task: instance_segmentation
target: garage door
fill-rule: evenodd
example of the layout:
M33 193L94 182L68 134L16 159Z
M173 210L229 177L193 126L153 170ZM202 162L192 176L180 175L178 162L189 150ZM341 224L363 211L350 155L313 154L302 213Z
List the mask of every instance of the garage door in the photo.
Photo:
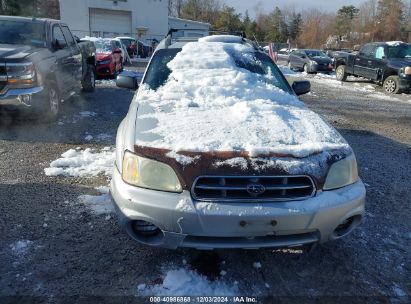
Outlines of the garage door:
M128 36L132 33L131 12L127 11L109 10L93 8L90 8L90 28L91 32L97 36L106 37L112 37L124 35Z

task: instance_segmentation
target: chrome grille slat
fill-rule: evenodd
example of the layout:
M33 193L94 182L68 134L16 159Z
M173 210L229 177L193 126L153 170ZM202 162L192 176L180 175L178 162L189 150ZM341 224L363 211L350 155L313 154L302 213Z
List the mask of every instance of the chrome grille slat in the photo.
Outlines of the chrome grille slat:
M280 201L305 199L314 195L316 190L314 183L309 176L301 175L289 176L202 176L197 178L194 183L191 191L194 199L207 201ZM260 193L252 193L248 187L256 185L264 190Z

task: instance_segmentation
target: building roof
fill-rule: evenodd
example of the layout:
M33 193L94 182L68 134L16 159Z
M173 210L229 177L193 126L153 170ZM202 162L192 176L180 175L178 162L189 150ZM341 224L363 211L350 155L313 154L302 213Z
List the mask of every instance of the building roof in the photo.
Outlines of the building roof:
M198 21L191 20L187 19L185 19L169 16L168 18L173 20L178 21L189 23L198 24L198 25L211 26L211 24L209 23Z

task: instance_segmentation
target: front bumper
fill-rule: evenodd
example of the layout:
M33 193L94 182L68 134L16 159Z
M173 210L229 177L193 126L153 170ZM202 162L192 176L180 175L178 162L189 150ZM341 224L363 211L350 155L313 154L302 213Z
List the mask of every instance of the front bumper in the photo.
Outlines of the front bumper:
M193 200L189 192L185 191L181 193L169 193L138 188L124 183L118 170L114 169L111 185L111 192L121 224L132 238L144 244L168 248L187 247L202 249L227 248L243 248L252 249L268 247L287 247L300 246L304 244L323 242L341 237L334 233L336 227L349 218L354 217L355 219L347 234L351 231L360 223L364 213L365 189L361 181L349 186L337 190L322 192L311 198L304 200L287 202L245 203L230 202L218 203L206 203ZM133 223L136 219L154 224L161 229L160 235L148 238L137 234L133 229Z
M98 64L97 62L96 69L96 74L99 76L113 76L115 73L116 68L114 63L112 62L108 64Z
M5 108L9 107L18 108L28 108L32 107L35 103L37 97L43 99L45 92L44 87L38 86L39 87L23 88L12 88L5 90L4 94L0 95L0 107L5 107Z
M333 67L328 65L329 64L325 65L321 64L315 65L310 64L309 67L310 72L331 72L333 71Z

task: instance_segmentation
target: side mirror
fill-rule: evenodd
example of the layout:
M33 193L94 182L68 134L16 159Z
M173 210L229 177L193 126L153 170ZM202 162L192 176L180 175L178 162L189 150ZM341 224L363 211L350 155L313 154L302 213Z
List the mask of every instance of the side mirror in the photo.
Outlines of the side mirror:
M117 53L117 54L122 52L120 48L117 48L113 50L113 53Z
M310 82L308 81L295 81L294 83L293 81L292 87L297 96L305 94L309 92L310 92L311 86Z
M57 50L63 49L67 47L67 45L66 41L62 40L55 39L53 43L53 47L56 51Z
M302 55L301 58L305 59L306 57L306 55Z
M138 82L137 77L130 75L129 75L125 73L122 73L118 75L116 79L116 85L121 88L125 88L133 90L137 90L138 88Z

